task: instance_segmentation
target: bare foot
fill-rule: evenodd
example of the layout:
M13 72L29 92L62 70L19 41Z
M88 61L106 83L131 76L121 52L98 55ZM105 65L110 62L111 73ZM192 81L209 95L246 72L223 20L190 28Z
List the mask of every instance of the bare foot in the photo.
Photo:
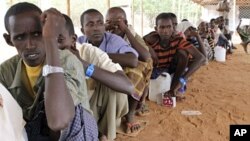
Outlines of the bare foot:
M243 46L245 53L248 53L247 45L245 46Z
M248 53L248 48L247 50L248 43L241 43L242 47L243 46L245 53Z
M126 132L127 134L131 133L135 133L140 131L142 126L141 127L140 123L134 122L130 122L132 123L126 123L127 128L126 126Z

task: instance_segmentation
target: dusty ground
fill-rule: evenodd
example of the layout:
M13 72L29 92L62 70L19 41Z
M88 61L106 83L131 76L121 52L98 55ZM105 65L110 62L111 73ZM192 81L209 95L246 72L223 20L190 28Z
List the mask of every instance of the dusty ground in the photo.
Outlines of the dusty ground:
M196 72L188 83L188 89L186 93L186 100L183 102L179 102L175 108L162 107L152 102L147 102L149 105L152 113L146 117L137 119L149 120L149 125L136 137L129 137L122 135L118 135L117 141L224 141L229 140L229 125L234 124L250 124L250 55L245 54L241 46L238 46L238 48L228 61L224 63L215 62L215 61L209 63L209 65L201 67L201 69ZM181 110L199 110L203 115L195 116L185 116L181 114Z

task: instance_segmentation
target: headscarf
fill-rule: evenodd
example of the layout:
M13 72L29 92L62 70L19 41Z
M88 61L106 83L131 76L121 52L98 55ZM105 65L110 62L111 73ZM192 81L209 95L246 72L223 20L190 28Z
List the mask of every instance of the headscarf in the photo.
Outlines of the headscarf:
M183 33L183 35L185 31L190 27L194 27L195 29L195 26L191 23L188 21L184 21L180 23L176 26L178 27L175 29L179 32Z

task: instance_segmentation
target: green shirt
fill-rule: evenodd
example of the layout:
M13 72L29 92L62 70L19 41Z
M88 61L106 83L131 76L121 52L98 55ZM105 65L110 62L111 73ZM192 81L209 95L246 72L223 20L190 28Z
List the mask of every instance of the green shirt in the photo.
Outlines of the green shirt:
M250 33L247 32L240 28L238 29L237 30L237 31L242 41L245 42L250 41Z
M23 110L23 115L25 120L28 121L32 119L34 111L39 102L43 99L44 87L45 82L44 77L40 74L34 87L33 88L30 86L23 61L17 54L0 65L0 82L7 88ZM64 73L66 84L71 95L75 105L81 103L86 110L90 111L88 97L84 71L81 63L72 53L67 50L62 50L64 51L60 51L60 58L62 66L64 69ZM32 96L32 88L37 95L34 99Z

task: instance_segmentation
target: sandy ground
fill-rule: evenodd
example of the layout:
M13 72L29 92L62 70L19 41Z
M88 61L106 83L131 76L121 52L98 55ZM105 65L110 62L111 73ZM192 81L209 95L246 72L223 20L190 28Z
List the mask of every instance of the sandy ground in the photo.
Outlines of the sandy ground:
M186 93L186 100L182 102L177 103L177 107L173 108L161 107L155 103L147 101L149 105L151 112L149 116L137 118L140 120L145 120L149 121L149 125L135 137L130 137L122 135L118 135L116 141L194 141L224 141L229 140L229 126L232 124L250 124L250 109L249 111L250 103L250 55L245 54L241 46L237 46L238 48L232 56L225 63L221 63L214 61L210 62L209 65L201 67L192 77L188 83L188 89ZM181 110L199 110L203 115L195 116L186 116L181 114Z

